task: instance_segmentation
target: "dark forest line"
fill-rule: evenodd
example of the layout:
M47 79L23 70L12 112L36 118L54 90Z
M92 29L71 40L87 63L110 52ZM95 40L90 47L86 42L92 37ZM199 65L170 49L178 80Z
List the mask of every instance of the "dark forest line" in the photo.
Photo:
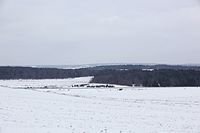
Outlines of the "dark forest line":
M47 68L43 68L21 67L0 67L0 79L55 79L70 78L88 76L94 76L93 80L90 82L97 83L116 84L133 86L131 85L135 84L136 86L155 87L168 87L191 86L200 86L200 74L199 67L191 67L185 66L187 67L173 66L154 66L156 67L148 66L136 65L131 66L125 65L120 65L118 66L100 66L91 68L75 69L67 69Z
M136 70L121 71L111 70L102 70L102 72L100 72L100 74L95 75L93 80L92 81L92 82L97 83L106 83L115 84L132 86L134 84L135 86L154 87L180 87L184 86L188 87L195 86L200 86L200 71L192 70L175 70L165 69L161 69L159 70L150 71Z
M88 69L66 69L48 68L41 68L23 67L0 67L0 79L55 79L72 78L76 77L89 76L94 74Z

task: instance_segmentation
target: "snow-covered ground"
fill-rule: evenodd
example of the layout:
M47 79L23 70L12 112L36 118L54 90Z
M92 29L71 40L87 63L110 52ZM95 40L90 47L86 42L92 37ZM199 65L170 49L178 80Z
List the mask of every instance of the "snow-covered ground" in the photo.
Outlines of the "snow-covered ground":
M200 133L200 88L194 87L188 88L184 87L176 88L125 88L121 91L115 88L95 89L71 89L73 88L65 89L12 89L18 87L31 86L35 87L47 85L68 86L79 83L88 83L92 77L86 77L84 78L53 80L5 80L0 81L0 133Z
M73 85L74 84L85 84L90 82L93 77L81 77L79 78L60 79L50 79L34 80L35 79L31 80L26 80L22 79L18 80L0 80L0 85L4 87L18 88L25 87L35 87L52 86L57 86L62 88L63 87L69 87Z

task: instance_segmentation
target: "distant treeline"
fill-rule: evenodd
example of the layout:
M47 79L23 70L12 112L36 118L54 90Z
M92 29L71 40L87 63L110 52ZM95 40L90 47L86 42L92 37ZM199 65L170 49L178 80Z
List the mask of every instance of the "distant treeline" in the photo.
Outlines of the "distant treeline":
M22 67L0 67L0 79L54 79L61 78L59 79L66 78L70 78L86 76L92 75L92 73L88 70L90 69L66 69L48 68L40 68Z
M95 70L103 70L107 69L116 70L126 70L139 69L143 70L141 69L151 69L158 70L163 69L178 70L195 70L200 71L200 66L196 66L182 65L162 65L158 64L160 65L113 65L97 66L90 69Z
M192 70L178 70L162 69L151 71L147 71L134 69L134 70L121 71L113 70L103 70L97 74L91 82L98 83L105 83L116 84L132 86L133 84L136 86L155 87L172 87L191 86L200 86L200 71Z
M133 86L131 85L135 84L137 86L153 87L157 87L161 86L161 87L184 86L200 86L200 71L199 67L179 66L156 66L128 65L120 65L116 66L100 66L91 68L75 69L66 69L46 68L42 68L20 67L0 67L0 79L49 79L66 78L70 78L88 76L95 76L91 82L96 83L116 84Z

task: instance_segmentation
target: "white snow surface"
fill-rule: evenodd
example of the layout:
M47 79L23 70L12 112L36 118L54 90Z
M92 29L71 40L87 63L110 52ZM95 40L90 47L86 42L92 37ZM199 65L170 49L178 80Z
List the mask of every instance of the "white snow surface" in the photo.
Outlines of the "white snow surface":
M40 87L52 85L53 86L64 87L68 87L74 84L82 84L89 83L92 79L94 77L90 76L92 77L83 77L77 78L61 79L45 79L37 80L33 79L27 80L23 79L17 80L0 80L0 85L4 87L18 88L23 87Z
M65 89L15 89L16 87L25 86L32 86L51 85L66 86L79 83L88 83L92 77L85 77L81 78L56 80L0 80L0 133L200 133L200 88L196 87L162 88L125 88L121 91L115 88L99 89L71 89L73 88Z

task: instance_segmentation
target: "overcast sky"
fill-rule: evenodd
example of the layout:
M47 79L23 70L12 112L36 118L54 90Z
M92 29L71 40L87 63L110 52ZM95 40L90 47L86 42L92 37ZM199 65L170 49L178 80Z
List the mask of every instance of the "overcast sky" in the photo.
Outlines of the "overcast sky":
M60 65L102 63L158 63L177 64L196 63L200 64L200 0L0 0L0 65Z

